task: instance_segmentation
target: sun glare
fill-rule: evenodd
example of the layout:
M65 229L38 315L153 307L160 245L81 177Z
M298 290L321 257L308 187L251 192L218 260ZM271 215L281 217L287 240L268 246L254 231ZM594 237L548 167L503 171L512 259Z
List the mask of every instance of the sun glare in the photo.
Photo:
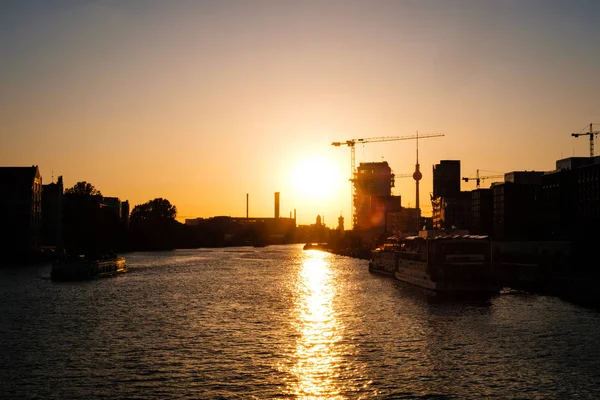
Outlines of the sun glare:
M318 201L330 199L340 183L344 178L335 164L328 159L322 156L313 156L303 160L297 164L292 173L292 180L291 184L296 195L307 201Z

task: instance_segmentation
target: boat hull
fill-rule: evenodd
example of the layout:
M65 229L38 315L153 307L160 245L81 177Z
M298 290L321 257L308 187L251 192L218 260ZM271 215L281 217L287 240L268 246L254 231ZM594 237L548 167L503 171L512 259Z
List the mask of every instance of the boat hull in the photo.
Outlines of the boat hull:
M61 260L53 263L51 273L51 279L57 281L71 281L86 280L116 275L127 271L127 267L125 259L121 257L99 260L90 260L80 259L65 261Z
M398 252L391 250L373 250L371 253L371 257L369 263L369 271L382 274L393 276L395 272L397 267L398 257Z
M489 271L489 263L477 263L450 265L431 267L424 261L399 259L397 268L394 274L395 279L429 290L440 293L455 294L486 294L484 295L499 293L500 287ZM444 270L455 270L459 268L468 269L472 271L479 271L481 275L473 277L476 274L466 274L462 276L457 275L453 272L448 274L446 279L440 278L439 274L443 274Z

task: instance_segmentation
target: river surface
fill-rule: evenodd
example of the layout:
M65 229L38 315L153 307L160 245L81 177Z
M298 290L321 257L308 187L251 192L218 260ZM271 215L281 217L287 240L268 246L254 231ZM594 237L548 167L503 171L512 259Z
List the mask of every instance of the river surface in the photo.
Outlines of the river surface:
M125 254L130 270L123 275L84 282L51 282L49 264L0 269L0 396L4 399L428 399L600 399L600 313L553 297L507 292L486 300L444 300L391 278L369 273L367 262L290 245Z

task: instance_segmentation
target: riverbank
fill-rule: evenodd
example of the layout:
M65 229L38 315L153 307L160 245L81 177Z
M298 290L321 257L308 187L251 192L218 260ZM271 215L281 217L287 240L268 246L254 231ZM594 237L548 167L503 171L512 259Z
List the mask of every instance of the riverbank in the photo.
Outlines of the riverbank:
M317 244L307 243L303 249L306 250L316 250L323 251L342 256L356 258L366 260L370 260L370 250L366 249L351 249L353 248L338 249L330 247L328 243L323 243Z

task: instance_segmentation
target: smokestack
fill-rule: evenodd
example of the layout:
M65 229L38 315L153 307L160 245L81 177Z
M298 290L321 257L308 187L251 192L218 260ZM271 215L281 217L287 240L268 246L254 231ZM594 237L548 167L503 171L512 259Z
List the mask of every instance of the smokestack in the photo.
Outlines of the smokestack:
M274 193L274 197L275 205L274 203L275 209L275 217L277 220L280 216L279 212L280 208L280 192L276 192Z
M246 197L246 217L248 220L249 216L249 195L247 192Z
M295 222L296 218L296 209L294 209L294 216L293 217Z

